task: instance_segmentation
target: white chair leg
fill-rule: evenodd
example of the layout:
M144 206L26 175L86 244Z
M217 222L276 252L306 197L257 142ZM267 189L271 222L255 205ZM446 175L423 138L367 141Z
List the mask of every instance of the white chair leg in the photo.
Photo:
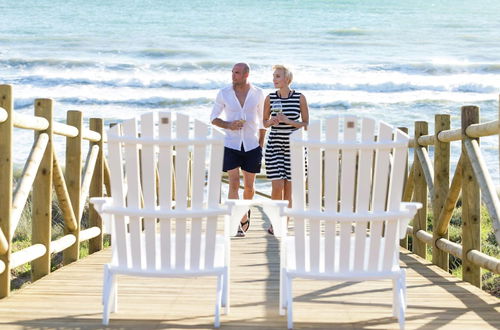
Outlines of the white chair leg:
M223 278L222 300L223 314L225 315L229 314L230 309L229 290L229 271L227 267L226 269Z
M111 305L111 311L112 313L116 313L118 310L118 294L117 290L118 290L117 284L117 280L116 275L112 274L110 278L111 278L111 300L112 298Z
M107 267L107 265L106 264L104 268L103 291L102 301L103 303L103 317L102 324L104 325L108 325L109 323L109 319L112 300L111 294L112 294L112 275Z
M220 314L221 310L222 294L223 280L223 276L219 275L217 278L216 298L215 311L215 316L214 327L219 329L220 325Z
M393 295L392 304L392 313L393 317L398 317L398 296L399 282L399 278L395 279L392 279L392 297Z
M286 283L287 295L287 321L288 329L292 329L293 327L293 300L292 283L292 279L291 277L287 277Z
M279 297L279 314L281 315L285 315L286 313L287 300L286 291L286 281L285 270L282 268L280 268L280 276Z

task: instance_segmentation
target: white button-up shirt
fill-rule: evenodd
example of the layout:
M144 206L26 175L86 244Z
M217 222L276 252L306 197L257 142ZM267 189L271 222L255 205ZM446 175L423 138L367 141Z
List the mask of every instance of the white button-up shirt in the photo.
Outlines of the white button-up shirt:
M232 85L221 89L217 95L210 119L211 123L215 118L219 118L223 113L225 121L246 120L242 129L236 130L225 129L226 136L224 146L236 150L241 150L241 144L246 152L252 150L259 146L259 130L264 129L263 124L263 106L265 98L262 89L250 84L250 88L246 97L243 107L241 105L236 95Z

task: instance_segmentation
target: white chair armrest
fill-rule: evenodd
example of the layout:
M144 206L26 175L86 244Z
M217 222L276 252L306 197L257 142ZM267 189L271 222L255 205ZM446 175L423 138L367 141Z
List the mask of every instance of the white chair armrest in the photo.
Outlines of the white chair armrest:
M406 233L409 222L413 219L418 209L422 208L422 204L417 202L402 202L401 205L401 209L404 210L405 208L408 213L408 217L401 220L400 224L399 233L400 239L402 239L406 237Z
M94 197L89 199L90 203L92 203L95 209L101 217L103 224L102 232L104 233L111 234L111 214L105 212L105 205L107 204L111 204L112 202L112 197Z

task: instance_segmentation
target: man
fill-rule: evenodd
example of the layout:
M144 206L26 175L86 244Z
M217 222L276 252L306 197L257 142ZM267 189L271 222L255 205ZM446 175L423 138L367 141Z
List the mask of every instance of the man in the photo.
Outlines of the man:
M265 130L263 126L263 105L265 97L262 89L252 85L247 81L250 69L246 63L236 63L232 70L232 85L220 90L217 96L210 118L213 125L222 128L226 131L223 166L223 170L228 173L229 181L229 188L228 199L239 199L240 173L241 167L244 183L243 199L253 199L255 191L254 187L255 177L260 171L262 159L262 147L264 142ZM250 211L241 220L240 226L237 236L244 237L250 225ZM225 120L218 118L223 114Z

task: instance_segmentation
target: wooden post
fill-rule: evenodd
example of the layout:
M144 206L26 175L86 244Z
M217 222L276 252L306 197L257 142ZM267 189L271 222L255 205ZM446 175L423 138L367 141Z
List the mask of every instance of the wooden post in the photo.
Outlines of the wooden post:
M40 134L44 133L48 134L49 140L35 178L32 194L33 198L32 211L32 244L43 244L46 248L46 253L41 257L31 262L32 267L31 272L33 281L37 280L42 277L50 273L51 256L50 251L52 214L52 179L53 147L52 143L53 139L52 121L53 113L53 103L51 99L35 99L35 116L42 117L48 120L49 124L48 128L44 131L35 131L35 140Z
M0 298L7 297L10 293L10 268L11 246L12 237L11 236L11 216L13 177L12 142L13 126L13 105L12 86L8 85L0 85L0 106L6 110L8 114L7 120L0 124L0 226L8 243L7 251L0 255L0 258L4 263L6 267L4 271L0 276Z
M89 193L89 197L99 197L103 196L104 172L104 157L103 148L104 144L103 141L104 131L103 120L96 118L90 118L90 129L97 132L102 135L100 141L90 143L90 149L96 144L99 148L99 154L95 166L91 184ZM91 227L95 226L101 229L101 234L94 238L90 239L89 244L89 253L93 253L102 250L103 246L103 236L102 231L103 229L102 220L91 204L89 207L89 223Z
M404 187L406 188L406 185L407 187L409 181L408 178L408 152L407 154L407 158L405 168L405 174ZM400 246L406 249L408 248L408 237L406 234L405 238L400 240ZM406 127L397 127L402 131L408 134L408 128ZM406 190L406 189L403 189L403 193ZM404 199L404 196L401 197Z
M78 135L75 137L68 137L66 141L66 160L65 179L74 214L79 215L80 205L81 177L82 169L82 129L83 123L81 111L68 111L67 116L67 124L76 127L78 130ZM80 241L79 236L81 224L81 218L76 218L77 226L76 230L71 230L65 227L65 234L72 234L75 236L76 240L74 244L63 252L63 261L65 265L77 260L78 260L79 256Z
M417 213L413 222L413 232L412 249L414 253L421 257L426 258L426 243L419 240L416 235L417 231L422 230L427 231L427 202L428 198L427 191L427 184L424 176L424 172L418 157L417 148L423 147L417 143L419 137L428 134L428 122L418 121L415 124L415 133L414 137L415 141L414 154L414 188L413 201L422 203L422 208Z
M464 160L462 170L462 244L463 248L462 269L463 280L469 282L477 287L481 287L481 271L480 267L475 265L467 259L468 253L472 250L481 251L480 236L480 216L481 194L478 183L474 175L472 165L466 151L465 143L464 141L471 138L466 135L466 129L469 125L479 123L479 107L475 106L464 106L461 108L462 140L462 156Z
M434 195L432 209L433 207L433 234L432 257L432 262L448 272L449 264L449 254L446 252L439 249L436 245L436 241L441 238L448 239L448 232L442 235L439 235L437 226L439 218L449 190L450 162L450 142L439 142L438 135L441 131L450 129L450 115L444 114L439 114L435 116L434 161Z

